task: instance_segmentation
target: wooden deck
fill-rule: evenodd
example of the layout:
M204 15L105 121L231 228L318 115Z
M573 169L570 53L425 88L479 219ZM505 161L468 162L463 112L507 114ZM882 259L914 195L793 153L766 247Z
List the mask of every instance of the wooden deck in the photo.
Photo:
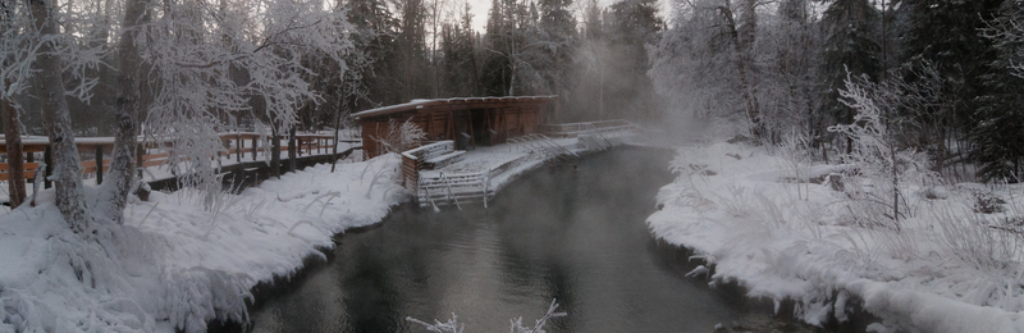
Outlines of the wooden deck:
M485 207L504 186L525 172L554 160L571 160L587 153L609 149L624 142L624 138L636 135L639 127L626 121L617 120L605 122L547 125L548 132L544 134L534 134L512 139L507 143L465 151L455 150L451 140L430 143L402 154L403 185L415 195L421 207L452 205L460 206L472 202L482 202Z
M270 149L270 136L249 132L227 132L220 135L223 148L210 158L223 166L241 164L245 161L259 161ZM82 137L75 140L82 159L83 178L96 178L96 184L102 183L104 172L109 171L111 161L109 158L113 150L114 137ZM296 157L301 158L308 156L331 154L335 145L341 144L339 153L361 144L359 139L343 138L334 143L334 134L314 133L301 133L296 135ZM47 137L35 136L24 136L21 141L25 155L24 172L27 181L32 181L38 171L40 157L48 165L46 172L52 172L52 164L49 160L49 141ZM156 142L139 137L136 155L136 165L143 168L156 169L169 164L170 155L169 150L174 145L168 142ZM282 147L282 161L287 161L287 136L279 136L275 138ZM0 181L8 181L9 164L0 162ZM0 137L0 153L7 154L7 144ZM49 180L43 186L50 187Z

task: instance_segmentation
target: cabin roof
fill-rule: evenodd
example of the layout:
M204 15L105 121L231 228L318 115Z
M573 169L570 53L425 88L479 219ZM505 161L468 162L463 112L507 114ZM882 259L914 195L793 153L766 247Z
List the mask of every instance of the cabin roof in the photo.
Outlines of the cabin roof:
M442 108L449 105L453 106L457 105L462 109L482 108L491 107L496 103L507 103L512 104L518 102L546 102L558 97L554 95L548 96L520 96L498 97L458 97L439 99L415 99L407 103L393 105L367 110L352 114L350 117L357 119L363 119L420 109L429 108Z

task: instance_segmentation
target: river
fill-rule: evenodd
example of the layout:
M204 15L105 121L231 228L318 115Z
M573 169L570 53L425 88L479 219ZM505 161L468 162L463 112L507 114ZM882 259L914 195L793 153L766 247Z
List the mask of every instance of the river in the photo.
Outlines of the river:
M428 321L449 319L454 312L468 332L509 332L509 319L522 316L526 324L543 315L553 298L569 316L554 319L545 329L549 332L712 332L719 322L733 329L739 322L766 328L783 325L769 318L763 305L753 305L738 293L709 288L706 279L683 276L697 264L686 262L684 252L654 240L643 221L654 211L657 190L675 178L667 169L670 152L623 148L543 168L526 175L504 189L485 210L481 203L465 204L463 210L445 206L440 213L407 205L399 208L378 226L338 236L331 262L290 284L288 292L270 297L252 313L251 332L427 332L404 319L409 316Z

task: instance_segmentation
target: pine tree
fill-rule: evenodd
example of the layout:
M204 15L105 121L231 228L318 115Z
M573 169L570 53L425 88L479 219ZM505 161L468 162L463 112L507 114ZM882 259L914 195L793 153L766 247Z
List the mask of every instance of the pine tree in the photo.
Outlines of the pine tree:
M992 70L981 76L984 92L978 99L979 107L974 115L979 120L973 131L974 148L971 152L971 157L982 165L977 174L987 180L1019 182L1024 174L1024 111L1021 107L1024 103L1024 75L1017 69L1024 60L1024 32L1020 31L1014 34L1013 29L1021 29L1018 23L1024 21L1024 10L1018 1L1006 1L1000 9L1000 16L991 22L991 27L986 30L986 34L993 43L993 48L997 53L997 57L990 65Z
M393 64L391 76L396 88L397 100L392 100L391 104L408 101L412 99L430 97L431 93L430 82L428 72L429 67L428 51L426 43L426 10L423 0L394 0L394 5L397 9L397 26L398 30L395 38L393 58L389 61Z
M572 0L540 0L540 12L539 27L540 39L546 42L548 46L543 48L543 56L547 58L545 62L548 66L541 69L549 90L541 93L558 95L559 99L554 104L555 113L549 113L548 116L557 116L562 110L566 109L571 100L570 92L577 82L573 60L574 55L578 52L579 42L576 29L577 22L569 9L572 4Z
M441 52L443 56L442 73L442 80L444 88L442 94L448 96L475 96L479 95L477 72L475 34L472 29L472 16L468 2L461 17L461 22L451 22L445 23L442 29Z
M607 108L632 113L633 118L651 119L657 109L652 93L653 86L647 73L651 66L646 47L657 43L665 24L658 15L657 0L623 0L612 5L610 12L610 40L613 50L619 58L608 63L617 73L616 85L608 87L609 100L617 103L609 103Z
M826 133L825 128L834 124L850 124L854 122L855 111L839 102L839 91L843 86L848 73L854 76L867 75L872 81L877 80L881 69L879 55L880 48L875 30L879 17L878 10L866 0L835 0L830 3L821 20L824 39L821 75L824 80L821 85L824 100L820 109L812 123L822 126L817 132ZM848 140L845 145L848 154L853 147Z
M913 70L923 62L931 63L945 79L939 94L950 102L912 111L921 124L914 145L930 154L937 169L942 169L960 157L958 152L953 152L949 147L954 141L962 143L977 124L976 112L981 106L979 96L992 92L982 78L1003 70L992 68L997 55L992 46L993 40L978 37L980 29L986 27L986 21L998 14L1002 0L957 1L953 0L904 0L901 4L899 15L906 23L902 46L901 67L910 81L915 80Z
M494 53L507 49L507 43L512 42L508 39L514 28L514 19L508 18L515 14L514 7L509 5L516 2L505 0L492 0L492 4L488 14L488 18L482 48L486 50L481 71L481 89L484 95L493 96L504 96L509 89L508 85L511 75L509 68L509 59Z
M368 99L347 101L354 110L366 109L376 106L373 102L393 102L399 99L394 95L395 87L387 75L391 72L396 30L396 22L387 4L382 0L351 0L345 2L344 7L347 11L347 20L357 28L352 35L353 43L356 49L361 50L367 60L368 64L365 68L360 68L361 78L367 90Z

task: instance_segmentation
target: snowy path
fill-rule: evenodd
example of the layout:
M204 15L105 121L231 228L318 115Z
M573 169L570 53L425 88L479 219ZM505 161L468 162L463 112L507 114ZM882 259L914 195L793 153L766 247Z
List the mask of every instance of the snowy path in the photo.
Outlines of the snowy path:
M377 223L387 215L391 207L408 197L394 182L399 159L382 157L370 161L338 165L338 171L330 173L330 165L320 165L284 175L280 180L269 180L238 195L224 194L212 199L189 189L169 194L154 192L149 202L131 202L125 212L125 226L92 225L89 238L70 233L53 203L52 190L40 191L39 206L18 208L0 219L0 333L38 330L68 332L170 332L179 329L189 332L204 332L207 322L216 318L242 320L246 315L244 301L254 284L280 276L287 276L299 269L304 257L322 255L316 248L333 247L332 236L349 228ZM373 183L378 170L382 176Z
M1021 238L997 228L1020 228L1006 223L1020 219L1024 187L1017 185L992 188L979 184L959 184L948 189L942 186L926 187L919 182L901 188L907 197L901 231L870 224L871 205L849 201L847 192L836 191L829 183L816 183L821 177L849 166L812 165L782 153L770 154L763 147L723 144L679 148L672 166L679 178L661 189L658 199L663 208L647 220L653 234L671 243L692 248L699 258L715 265L712 285L725 281L736 281L749 290L749 296L797 300L797 315L810 324L821 325L832 319L846 321L851 298L863 301L860 306L884 320L868 327L882 333L894 328L928 332L1024 332L1024 287ZM974 213L973 205L980 192L1006 199L1006 212L991 214ZM858 185L870 192L871 182L846 185L846 190Z

